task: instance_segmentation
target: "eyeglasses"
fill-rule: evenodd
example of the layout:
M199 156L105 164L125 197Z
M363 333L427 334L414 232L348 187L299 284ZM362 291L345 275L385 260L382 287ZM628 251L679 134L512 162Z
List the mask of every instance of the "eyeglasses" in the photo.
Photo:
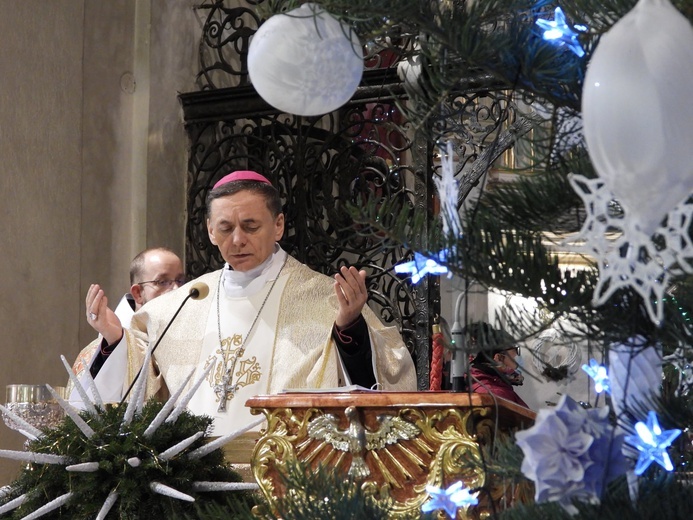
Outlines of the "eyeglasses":
M184 278L180 278L172 280L167 279L159 280L155 280L140 282L136 285L153 284L159 288L168 288L175 284L179 286L179 287L187 283L187 278L183 277Z
M505 350L508 351L515 351L516 355L519 356L520 356L520 347L512 347L508 349Z

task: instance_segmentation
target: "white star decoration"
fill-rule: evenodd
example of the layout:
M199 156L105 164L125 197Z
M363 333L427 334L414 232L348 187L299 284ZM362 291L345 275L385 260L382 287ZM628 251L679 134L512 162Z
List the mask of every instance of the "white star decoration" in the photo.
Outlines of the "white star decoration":
M671 276L682 271L693 272L688 260L693 257L693 244L688 234L692 218L693 204L681 203L666 215L666 225L660 225L651 238L631 224L627 214L615 214L613 202L616 198L600 178L588 179L579 175L571 175L570 182L573 188L583 200L586 211L586 219L577 239L585 239L586 252L597 259L599 270L599 278L593 297L593 306L603 305L618 289L630 287L642 297L651 320L658 325L663 321L663 298ZM656 244L653 237L658 239Z
M159 453L149 452L146 458L139 453L127 459L128 467L138 468L151 457L157 466L166 467L168 462L175 457L184 457L190 460L199 459L219 448L234 438L263 422L265 418L261 418L241 429L191 451L185 451L206 433L201 431L179 442ZM97 472L100 468L99 461L84 462L76 464L66 456L25 451L0 450L1 457L41 464L57 464L65 466L66 471L76 474ZM150 438L162 424L175 422L185 409L192 395L209 372L204 371L191 389L182 399L178 400L192 373L188 377L180 389L171 396L148 426L143 435L146 438ZM138 417L144 406L144 382L147 371L143 371L138 380L131 400L128 404L122 420L121 429ZM192 481L188 483L193 492L225 491L259 489L255 483ZM62 399L50 386L45 385L88 440L96 433L80 415L78 410ZM78 499L77 494L69 492L51 500L21 520L32 520L41 517L67 504L73 499ZM155 493L179 500L191 502L196 500L193 496L171 487L161 482L151 481L148 487ZM87 405L87 413L95 419L102 411L100 397L96 393L95 402L88 401L87 394L78 379L73 376L71 368L65 363L73 383ZM32 440L39 438L44 434L32 426L8 409L0 406L1 411L22 427L19 431ZM119 498L118 492L114 488L106 498L95 520L104 520ZM27 494L23 494L0 507L0 515L11 511L21 506L27 500ZM87 382L88 386L94 390L93 380ZM108 444L108 438L97 441ZM166 472L162 471L161 478L167 478ZM88 370L86 376L91 379Z
M650 411L648 414L647 424L639 421L635 426L637 435L625 436L625 442L635 447L641 452L637 462L635 470L635 475L640 475L649 467L652 462L656 462L661 466L668 471L673 471L673 465L669 456L666 450L671 444L681 433L680 429L667 430L663 431L660 426L656 415L654 411Z
M469 489L465 488L462 481L458 481L446 489L440 488L433 486L426 486L427 491L431 497L431 500L425 503L422 507L422 512L426 513L441 509L445 510L449 517L453 519L456 518L457 509L466 509L470 506L478 504L477 493L470 494Z

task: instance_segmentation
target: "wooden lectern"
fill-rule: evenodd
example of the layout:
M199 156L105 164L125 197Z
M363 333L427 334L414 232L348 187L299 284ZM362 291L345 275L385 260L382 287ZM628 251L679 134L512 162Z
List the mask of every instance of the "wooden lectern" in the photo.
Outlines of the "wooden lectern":
M346 393L291 393L255 397L245 402L253 414L264 414L268 422L254 447L251 458L252 472L263 493L270 502L285 493L279 473L287 462L298 461L313 467L321 464L352 476L379 501L385 501L391 508L394 518L406 518L419 513L423 503L428 500L427 485L446 488L461 479L470 488L484 487L492 492L478 496L479 504L466 510L458 509L458 519L479 518L511 506L514 501L531 499L531 489L511 489L502 482L490 482L482 467L481 445L489 445L498 437L507 436L509 432L532 426L536 413L514 403L491 395L441 392L355 392Z

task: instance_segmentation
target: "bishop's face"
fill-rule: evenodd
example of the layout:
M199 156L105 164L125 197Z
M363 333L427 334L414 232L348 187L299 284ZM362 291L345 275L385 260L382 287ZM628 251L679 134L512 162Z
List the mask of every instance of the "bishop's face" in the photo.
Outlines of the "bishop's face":
M282 237L284 229L284 215L280 214L274 217L268 208L264 198L261 194L250 191L241 191L232 195L221 197L212 201L207 222L209 236L212 243L218 247L223 258L234 270L244 272L253 269L265 261L274 251L274 244Z

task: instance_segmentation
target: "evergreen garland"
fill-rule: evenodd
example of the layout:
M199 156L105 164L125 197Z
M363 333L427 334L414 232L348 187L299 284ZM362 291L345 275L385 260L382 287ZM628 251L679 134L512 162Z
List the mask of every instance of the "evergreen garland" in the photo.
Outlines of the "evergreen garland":
M162 424L149 439L142 435L164 404L150 400L128 425L122 425L126 406L98 408L98 416L85 412L80 415L96 433L88 440L70 418L66 418L58 427L46 430L41 437L28 443L27 451L67 456L70 465L91 462L99 462L98 470L90 473L66 471L65 465L28 463L10 486L11 492L0 500L4 504L26 492L28 498L22 505L2 518L20 519L61 495L71 492L73 497L61 508L46 515L41 518L95 519L110 492L116 491L120 496L106 518L124 520L167 518L189 511L194 511L195 503L170 498L154 492L150 488L151 482L160 482L195 498L197 504L224 502L252 503L252 496L246 492L196 492L191 489L191 482L206 481L240 482L241 478L224 459L223 451L218 449L203 457L196 459L185 457L186 453L207 443L212 419L183 412L175 422ZM167 461L158 457L161 453L198 432L205 433L182 453ZM141 460L140 466L133 467L126 461L135 456Z
M259 517L268 520L353 520L357 519L384 520L391 518L391 511L387 505L377 501L352 478L331 468L321 466L311 468L300 463L290 463L285 466L281 474L282 484L287 492L270 504L264 500L254 511L245 505L228 507L220 504L207 504L198 508L194 516L186 515L181 518L188 520L220 520L232 517L238 520L253 520ZM432 519L435 515L415 514L412 519Z
M386 505L374 501L354 480L331 469L320 466L316 469L309 469L297 463L287 466L283 476L288 493L276 499L272 507L264 500L255 511L245 504L210 503L197 507L195 513L174 517L183 520L221 520L232 518L239 520L253 520L259 518L267 520L352 520L356 519L383 520L390 518L390 512ZM575 502L579 512L574 516L569 515L563 508L554 503L534 504L519 504L509 509L496 511L494 517L503 520L522 520L530 518L536 520L617 520L676 519L693 518L693 489L685 475L667 473L653 466L640 480L637 500L631 501L628 485L624 477L609 485L600 505ZM488 475L500 479L510 486L514 483L526 482L519 469L522 459L521 451L510 440L497 445L493 452L485 450ZM414 512L409 520L428 520L440 517L436 511L428 514ZM471 518L475 514L472 507L469 511Z

